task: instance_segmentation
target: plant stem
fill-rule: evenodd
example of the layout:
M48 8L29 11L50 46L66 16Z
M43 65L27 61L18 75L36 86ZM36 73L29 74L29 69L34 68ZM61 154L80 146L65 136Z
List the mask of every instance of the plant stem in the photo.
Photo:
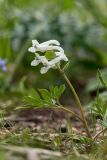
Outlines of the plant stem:
M93 138L95 140L100 134L105 132L107 129L107 128L105 128L103 129L96 134Z
M81 121L83 122L82 118L80 117L79 116L79 115L74 112L73 111L68 109L69 108L66 108L60 104L59 103L58 108L59 108L66 111L70 113L76 117Z
M79 106L82 118L83 121L82 121L86 132L89 138L93 138L92 137L89 130L87 122L85 118L84 111L79 98L73 86L64 72L59 66L57 66L59 71L60 71L61 74L64 78L71 90L73 94L78 105Z

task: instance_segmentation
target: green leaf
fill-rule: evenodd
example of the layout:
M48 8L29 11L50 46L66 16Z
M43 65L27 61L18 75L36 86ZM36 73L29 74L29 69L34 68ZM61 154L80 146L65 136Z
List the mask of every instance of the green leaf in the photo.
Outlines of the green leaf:
M39 101L41 100L41 98L38 92L32 88L30 92L31 97L32 97Z
M60 98L63 93L65 89L65 85L61 85L58 89L57 85L54 89L54 95L57 100Z
M60 97L63 93L64 92L66 87L65 86L64 84L60 86L58 92L58 98L60 98Z
M98 76L100 80L100 81L105 88L107 89L107 83L105 82L101 73L99 69L98 71Z
M54 96L57 100L58 98L58 91L59 91L57 86L55 86L54 89Z
M42 97L46 102L51 103L52 102L52 98L50 92L46 89L38 89L38 90L40 93Z
M50 86L49 90L50 89L51 96L54 97L54 86Z
M30 95L25 97L24 98L24 102L25 102L29 105L37 107L52 106L57 102L58 99L59 101L60 96L61 96L65 89L65 85L60 85L62 86L57 87L59 86L51 86L49 91L46 89L38 89L38 93L36 90L32 89L31 90Z
M36 106L34 107L39 107L43 105L42 102L43 101L38 101L34 98L30 96L26 96L25 98L24 96L24 102L25 102L29 105Z
M86 91L88 92L92 92L98 89L99 88L100 89L104 89L105 88L105 84L104 83L106 83L107 81L107 69L103 69L100 71L101 73L102 74L98 73L98 77L97 78L95 77L96 78L91 78L89 79L87 84L86 87ZM102 84L101 80L102 82L102 78L104 82L103 84Z
M65 85L60 85L62 86L57 87L59 86L54 86L56 87L52 86L50 87L51 97L52 95L53 99L57 99L58 100L63 93L65 89Z

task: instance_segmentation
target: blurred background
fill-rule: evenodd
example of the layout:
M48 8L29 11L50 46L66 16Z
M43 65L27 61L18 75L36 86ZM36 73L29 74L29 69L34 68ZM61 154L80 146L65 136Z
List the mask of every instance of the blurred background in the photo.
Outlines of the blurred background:
M31 45L31 40L36 39L40 42L46 41L51 39L55 39L59 41L64 49L66 54L70 61L68 66L65 71L68 76L76 88L76 89L80 95L84 96L93 94L96 90L98 86L97 79L96 77L98 68L101 70L106 81L107 79L107 0L42 0L19 0L15 1L11 0L0 0L0 59L6 59L7 63L7 72L0 71L0 93L5 93L9 91L13 93L18 93L25 94L28 89L32 87L36 88L36 87L40 88L44 87L48 88L50 84L58 85L64 83L58 72L54 70L49 70L48 74L42 75L40 73L40 66L36 67L31 67L30 64L34 57L34 54L28 52L28 49Z

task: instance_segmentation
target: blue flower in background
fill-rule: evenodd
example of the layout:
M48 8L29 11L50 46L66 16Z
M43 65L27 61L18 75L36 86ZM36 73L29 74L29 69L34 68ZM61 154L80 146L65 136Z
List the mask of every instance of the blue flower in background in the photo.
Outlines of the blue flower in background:
M8 62L4 59L0 59L0 67L2 70L2 71L6 72L7 70L6 63Z

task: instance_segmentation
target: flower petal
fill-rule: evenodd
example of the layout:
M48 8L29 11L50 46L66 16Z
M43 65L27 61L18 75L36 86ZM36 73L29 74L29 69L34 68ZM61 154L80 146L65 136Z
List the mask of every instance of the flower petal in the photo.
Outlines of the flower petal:
M32 47L31 47L27 50L30 52L35 53L36 52L36 48Z
M43 65L48 65L49 63L45 56L41 56L40 59Z
M61 52L55 52L56 57L57 56L61 55Z
M41 45L58 45L59 47L60 43L56 40L51 40L41 43Z
M68 61L68 59L64 54L61 59L65 61Z
M42 67L40 71L41 74L45 74L50 68L51 67Z
M49 65L54 66L55 66L56 63L60 62L61 58L59 57L57 57L53 59L49 62Z
M6 65L7 61L4 59L0 59L0 66L2 66Z
M33 47L36 46L40 45L38 44L40 43L36 40L32 40Z
M55 54L61 58L62 60L67 61L68 61L68 59L64 53L59 52L55 52Z
M40 62L41 61L36 59L31 62L31 66L37 66Z
M3 66L2 69L2 71L6 72L7 71L7 67L5 66Z

